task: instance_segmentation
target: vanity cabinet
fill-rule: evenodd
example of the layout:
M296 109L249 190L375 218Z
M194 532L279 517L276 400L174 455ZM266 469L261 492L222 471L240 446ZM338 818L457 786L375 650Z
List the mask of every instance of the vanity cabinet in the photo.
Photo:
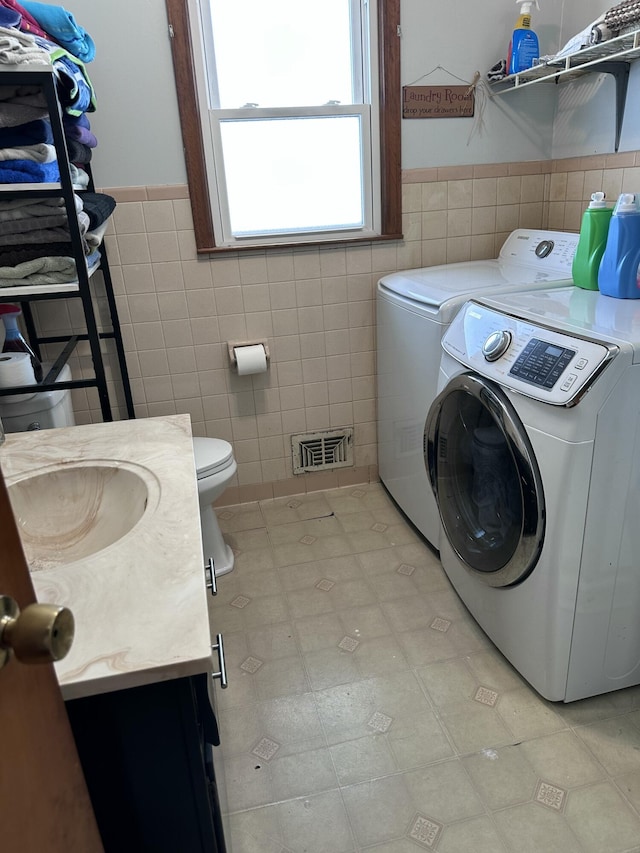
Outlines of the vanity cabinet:
M67 701L66 706L106 853L200 853L227 853L223 834L220 803L213 764L214 750L219 750L219 735L209 689L210 675L203 674Z
M127 532L104 547L88 538L84 558L53 549L51 565L30 574L38 601L67 605L75 617L75 640L67 656L56 662L55 669L107 853L230 853L223 840L219 794L224 792L214 700L214 676L222 688L227 683L222 637L212 640L204 572L190 416L184 414L81 425L70 428L8 434L2 452L3 474L8 487L52 469L85 470L105 465L135 473L146 490L145 512ZM91 510L105 519L128 513L119 492L104 491ZM82 516L82 504L62 493L67 511ZM81 531L95 531L88 522Z

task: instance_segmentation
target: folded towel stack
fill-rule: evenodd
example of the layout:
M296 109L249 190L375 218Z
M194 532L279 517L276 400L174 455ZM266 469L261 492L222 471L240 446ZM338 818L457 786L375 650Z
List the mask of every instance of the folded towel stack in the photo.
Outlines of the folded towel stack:
M24 33L40 36L46 39L50 37L47 32L43 29L32 15L24 7L14 0L0 0L0 6L5 11L3 25L15 27ZM13 23L6 23L7 20L13 19Z
M33 36L24 34L13 27L1 26L0 31L0 64L10 67L17 65L35 65L50 64L50 60L43 49L36 44Z
M54 68L58 98L63 110L69 160L74 167L74 186L79 189L87 187L89 181L83 177L83 167L91 161L92 149L98 146L86 114L96 109L95 92L85 66L95 57L94 41L66 9L45 3L11 0L0 0L0 65L16 69L39 64ZM53 142L44 95L38 87L18 87L0 86L0 147L5 153L0 155L0 182L9 183L56 182L61 178L54 158L42 155L42 150L30 148L36 145L49 145Z
M31 276L45 272L42 266L34 266L33 261L57 259L54 268L46 269L47 275L54 270L57 282L75 280L77 276L66 207L62 198L45 199L21 198L0 201L0 287L29 283L49 283L39 278L37 282ZM102 240L109 218L115 207L115 200L106 194L87 193L85 197L75 194L74 199L84 254L89 267L94 261L96 251Z
M98 142L86 114L96 109L95 93L85 65L95 56L95 43L69 12L61 7L29 0L0 0L0 65L14 70L39 65L53 69L58 99L63 111L63 129L67 143L68 166L74 188L85 191L90 184L89 175L85 169ZM62 198L23 198L0 201L0 287L73 281L78 277L66 206ZM51 183L60 181L60 171L46 101L39 86L0 86L0 183ZM99 248L115 205L115 200L105 194L87 193L74 196L83 252L89 269L99 261Z

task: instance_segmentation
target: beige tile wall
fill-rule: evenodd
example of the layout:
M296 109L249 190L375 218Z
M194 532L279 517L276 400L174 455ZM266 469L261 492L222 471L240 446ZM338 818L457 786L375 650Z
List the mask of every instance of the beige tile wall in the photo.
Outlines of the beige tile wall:
M516 227L544 227L577 231L585 204L592 191L604 189L611 200L621 191L640 190L640 152L568 160L412 170L403 174L403 241L352 246L227 254L209 258L196 255L190 207L186 186L106 188L118 201L106 242L138 417L189 412L196 435L221 437L232 442L239 467L235 484L225 493L224 502L233 503L375 480L377 476L375 342L375 286L381 275L398 270L443 263L495 257L508 233ZM354 426L355 468L331 472L292 476L290 434L344 426ZM273 357L267 374L241 378L230 370L226 341L266 339ZM62 334L79 321L78 306L67 300L39 304L42 322L50 334ZM94 392L74 391L74 403L78 422L102 419ZM86 347L71 363L75 376L90 369Z

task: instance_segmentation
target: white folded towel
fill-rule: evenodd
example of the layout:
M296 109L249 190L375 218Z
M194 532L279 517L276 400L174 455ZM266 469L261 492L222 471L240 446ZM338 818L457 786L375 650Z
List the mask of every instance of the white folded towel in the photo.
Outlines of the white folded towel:
M38 46L33 36L22 32L14 28L0 27L0 64L9 65L25 64L30 65L51 65L51 59L48 51Z
M0 161L7 160L28 160L40 163L48 163L57 161L56 150L53 145L45 143L38 143L36 144L13 148L0 148Z

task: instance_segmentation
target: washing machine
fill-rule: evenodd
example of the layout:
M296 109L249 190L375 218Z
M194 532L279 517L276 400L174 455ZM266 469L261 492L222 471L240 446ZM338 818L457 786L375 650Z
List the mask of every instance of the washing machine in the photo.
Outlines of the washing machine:
M640 300L620 300L572 287L555 290L483 296L464 305L443 337L438 394L430 410L425 427L425 460L442 522L440 553L442 566L460 597L483 630L525 679L547 700L568 702L640 683L640 373Z
M464 301L475 293L572 284L571 267L578 239L578 234L542 230L518 229L510 234L496 259L457 263L395 273L381 278L377 288L377 403L379 475L386 488L399 507L433 546L437 548L440 526L438 513L423 463L423 434L426 415L436 393L441 337Z

